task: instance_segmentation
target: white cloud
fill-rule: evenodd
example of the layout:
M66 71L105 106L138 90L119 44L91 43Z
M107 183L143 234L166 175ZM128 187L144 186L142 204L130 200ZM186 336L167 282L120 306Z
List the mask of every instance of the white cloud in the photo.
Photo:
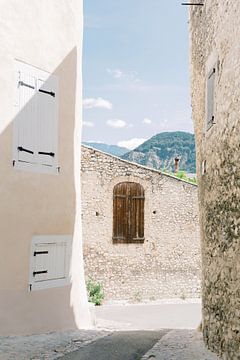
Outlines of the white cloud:
M142 122L144 124L151 124L152 122L152 120L148 118L144 118Z
M132 150L139 146L140 145L148 139L142 138L132 138L132 139L120 141L116 144L119 146L124 147L130 150Z
M125 125L127 125L125 121L118 119L108 119L110 120L106 120L108 121L106 122L108 126L115 128L123 128L127 126Z
M108 69L110 68L106 69L108 73L114 77L116 79L124 79L128 81L137 82L141 81L140 80L136 71L130 71L126 72L122 70L118 69Z
M125 75L123 71L118 69L112 70L111 69L107 69L107 72L115 78L118 79L124 77L125 77Z
M87 121L83 121L83 126L88 127L94 127L95 126L93 122Z
M96 98L87 98L83 100L83 107L86 109L98 108L102 108L106 109L111 110L112 108L113 107L111 102L100 97Z

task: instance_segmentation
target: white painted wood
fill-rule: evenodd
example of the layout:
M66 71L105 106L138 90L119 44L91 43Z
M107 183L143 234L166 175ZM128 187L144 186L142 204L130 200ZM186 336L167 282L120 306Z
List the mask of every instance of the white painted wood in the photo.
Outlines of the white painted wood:
M26 73L22 71L18 74L20 75L18 84L19 94L19 112L17 117L18 123L18 143L16 144L17 148L22 148L26 150L24 151L18 151L18 161L22 161L30 163L35 163L36 146L36 138L35 134L36 132L34 128L36 124L36 112L35 99L34 97L36 89L36 79L31 72ZM32 154L27 152L28 151L32 151Z
M14 132L13 141L15 169L28 170L36 172L51 173L58 173L58 162L57 145L58 131L57 127L58 113L58 80L56 76L27 64L16 61L16 89L16 99L15 101L16 115L14 122ZM40 154L42 152L47 154Z
M30 267L29 286L29 290L38 290L48 288L68 285L70 280L69 279L69 273L71 253L71 248L72 240L71 236L66 235L52 236L54 235L46 236L34 236L32 240L31 250ZM46 273L34 274L34 272L38 272L40 271L47 271Z
M57 98L57 79L55 75L50 75L46 81L38 78L37 85L38 90L37 95L37 105L38 109L37 113L38 119L38 152L54 153L54 156L46 155L42 154L38 154L38 162L40 165L51 166L56 166L57 151L56 144L57 122L57 104L56 106ZM47 92L39 92L39 90ZM54 96L50 94L54 94Z
M208 75L207 82L207 127L213 126L212 125L214 121L214 101L215 85L216 67L213 67Z

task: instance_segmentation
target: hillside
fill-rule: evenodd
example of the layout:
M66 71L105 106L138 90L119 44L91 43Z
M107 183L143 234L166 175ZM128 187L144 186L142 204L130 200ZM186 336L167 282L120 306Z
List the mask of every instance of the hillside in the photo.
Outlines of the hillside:
M84 145L92 147L98 150L100 150L104 152L108 153L112 155L120 157L129 151L127 148L122 147L115 145L109 145L104 143L90 142L83 142Z
M166 132L160 133L154 136L145 142L135 149L125 154L121 157L126 160L131 161L150 167L157 169L164 169L167 171L174 171L174 160L176 156L180 156L180 169L189 173L196 173L195 152L195 146L194 135L190 133L178 131L176 132Z

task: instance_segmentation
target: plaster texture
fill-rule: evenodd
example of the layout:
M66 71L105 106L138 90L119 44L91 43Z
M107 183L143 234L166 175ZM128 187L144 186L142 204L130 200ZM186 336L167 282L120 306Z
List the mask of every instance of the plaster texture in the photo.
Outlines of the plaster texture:
M225 360L240 359L240 309L239 305L240 293L240 198L240 150L239 146L240 72L239 60L240 56L239 38L240 34L240 2L233 0L204 0L204 7L196 6L190 10L190 24L192 99L193 117L195 129L197 150L197 168L199 188L200 214L202 248L203 278L203 332L205 343ZM206 131L206 90L207 74L214 61L217 65L214 96L214 125ZM206 173L202 175L201 163L206 160Z
M84 260L86 277L100 282L103 286L106 302L110 301L125 300L129 302L152 301L165 298L194 297L200 297L201 267L197 196L197 186L179 180L148 168L131 163L82 145L82 211ZM113 200L113 189L116 184L123 181L130 181L140 183L145 191L145 240L143 244L113 244L112 236Z
M90 315L86 304L87 300L84 284L81 241L80 204L80 147L81 125L81 90L82 0L65 0L1 0L0 39L0 151L0 251L1 255L0 270L0 335L27 334L89 325ZM15 90L15 77L14 70L15 58L56 75L59 81L58 140L58 154L60 173L55 175L16 170L13 166L13 133ZM29 292L29 265L31 241L33 235L73 235L73 253L71 257L71 282L69 286Z

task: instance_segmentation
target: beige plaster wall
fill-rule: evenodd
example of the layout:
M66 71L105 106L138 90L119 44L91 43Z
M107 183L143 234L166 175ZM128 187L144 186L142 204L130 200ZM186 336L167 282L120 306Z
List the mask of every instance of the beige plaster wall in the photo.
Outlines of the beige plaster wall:
M200 247L197 196L197 186L189 184L172 177L164 175L156 171L124 161L82 145L82 211L84 258L86 277L99 281L103 286L105 294L105 301L122 300L133 302L144 300L155 300L164 298L195 297L200 297ZM116 184L123 181L131 181L139 183L145 188L145 242L141 244L112 244L112 233L113 189Z
M240 206L240 185L239 181L240 167L239 155L240 123L239 119L240 101L240 49L239 45L240 31L240 2L233 0L204 0L204 7L193 7L190 13L191 68L192 86L192 103L196 137L200 210L203 265L203 332L205 341L209 347L223 358L228 360L240 358L240 321L239 310L240 288L240 224L239 220ZM216 75L215 96L215 123L211 129L206 132L206 75L214 59L218 59L218 70ZM201 164L205 159L207 166L207 171L205 175L201 175Z
M0 166L0 249L1 256L0 267L0 335L23 334L83 326L89 325L89 314L86 306L86 294L84 288L81 248L81 226L79 220L79 184L81 120L81 63L82 29L82 0L1 0L0 37ZM60 173L56 175L44 174L15 170L12 164L12 151L14 108L14 62L16 58L58 76L59 84L58 146ZM74 235L73 250L77 250L72 257L72 282L69 286L31 292L28 291L30 244L33 235L61 235L63 234Z

